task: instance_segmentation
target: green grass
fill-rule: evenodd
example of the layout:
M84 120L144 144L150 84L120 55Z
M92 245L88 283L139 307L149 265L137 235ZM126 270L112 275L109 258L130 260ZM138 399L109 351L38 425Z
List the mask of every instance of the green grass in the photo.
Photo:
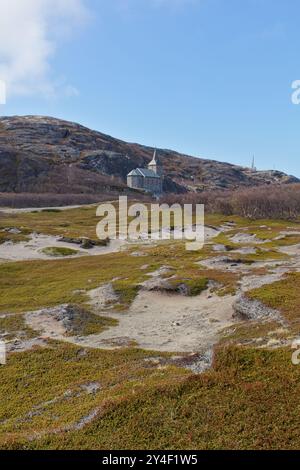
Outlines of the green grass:
M300 333L300 273L293 273L280 282L251 291L248 297L261 300L270 307L278 308L290 323L287 333L281 332L277 323L259 324L255 322L237 325L224 331L221 343L217 349L213 368L198 377L171 363L169 354L141 350L133 347L110 351L87 349L64 343L50 341L48 347L9 355L7 365L0 368L0 449L272 449L300 449L300 368L291 365L291 349L261 350L245 347L236 347L236 343L246 344L260 337L278 338ZM236 293L239 275L231 272L204 268L199 264L203 259L218 256L208 244L200 252L187 252L183 242L161 242L155 247L133 247L127 251L102 256L0 264L0 313L14 313L0 320L0 332L7 332L12 339L22 331L26 338L37 334L26 327L23 312L64 304L74 304L83 310L74 320L70 334L87 335L98 333L115 324L114 320L97 315L87 309L88 291L111 281L119 299L118 310L126 310L138 293L140 283L149 278L147 274L163 266L170 266L175 288L183 284L188 287L190 295L198 295L213 279L216 292L221 295ZM97 221L94 207L63 211L46 211L28 214L0 215L0 227L19 227L22 231L21 237L33 231L76 238L85 237L96 239L95 229ZM242 255L247 262L284 258L276 249L286 244L294 244L299 238L295 235L282 240L274 240L287 224L281 221L252 221L235 217L226 217L213 214L207 216L206 223L217 226L227 221L234 221L239 225L226 234L216 238L213 243L224 243L231 250L243 245L231 243L228 237L244 228L270 243L258 247L257 255ZM81 430L73 431L72 427L93 410L98 410L98 416ZM97 382L100 388L96 393L86 394L81 387L91 382ZM142 257L131 256L136 249L144 253ZM296 223L287 223L295 228L300 226ZM226 256L235 257L230 251ZM254 269L254 273L265 273Z
M241 245L233 242L230 239L230 237L238 232L238 230L232 230L232 231L224 233L221 233L214 238L213 240L214 244L219 244L224 245L227 249L229 251L240 248Z
M72 327L68 334L70 336L86 336L94 334L98 334L102 332L106 329L110 327L115 326L119 323L117 320L110 318L101 316L94 313L89 309L76 306L69 306L74 309L75 314L72 320Z
M185 371L172 367L161 370L144 359L164 356L168 359L169 354L160 354L134 349L127 349L111 351L84 349L67 344L51 342L48 348L10 355L6 366L0 368L0 447L12 447L14 441L34 435L37 431L41 434L75 423L83 416L87 414L95 407L120 399L124 396L133 394L144 388L146 389L173 378L177 381L180 377L187 375ZM80 393L81 385L96 381L100 387L99 393L89 395L84 393ZM41 410L41 413L29 415L36 410Z
M62 247L48 247L41 250L42 253L48 256L57 257L62 257L73 256L79 253L78 252L78 251L73 249Z
M10 314L0 319L0 333L2 334L6 333L5 340L9 340L13 339L21 334L22 337L27 339L35 337L36 333L31 329L27 326L23 315L14 314Z
M156 247L145 247L139 249L146 255L141 257L131 256L131 252L136 250L136 248L123 252L104 255L56 260L42 260L0 264L0 312L9 312L13 313L22 312L68 303L75 304L84 304L87 300L86 292L114 279L114 286L120 296L121 308L126 308L134 299L139 289L138 285L149 277L146 275L164 265L170 265L179 279L186 279L190 280L192 291L196 293L202 290L203 279L223 278L213 270L202 271L195 263L202 259L213 255L209 244L200 252L186 251L184 242L162 242ZM233 286L233 277L225 272L223 279L230 279L230 285ZM140 269L142 265L150 265L145 272Z
M284 260L289 258L286 254L278 252L276 249L262 249L258 246L257 249L256 253L250 254L245 254L241 255L237 254L233 254L229 255L234 259L240 259L242 255L242 261L247 264L247 263L250 264L255 262L273 260Z
M235 324L234 326L227 328L222 332L222 337L219 343L228 345L241 344L253 344L257 340L261 338L267 339L278 339L285 338L290 334L289 330L283 329L281 324L273 321L263 322L248 321L248 322L239 324Z
M55 209L40 211L36 211L29 213L24 213L8 214L0 213L0 227L15 227L21 229L26 228L30 233L34 232L52 235L58 235L72 237L87 237L95 240L97 239L96 230L96 226L99 220L96 216L96 206L88 206L75 209L63 210Z
M261 301L269 307L280 310L284 317L292 324L297 325L300 334L300 273L289 273L285 279L262 287L251 291L247 293L247 296L252 299L256 299Z
M204 277L200 277L199 274L193 278L191 277L183 278L185 277L176 277L167 281L170 285L172 290L179 293L184 293L189 296L195 296L200 295L203 291L207 289L208 285L208 279Z
M129 257L123 253L99 256L49 261L33 261L18 263L9 263L1 265L0 274L0 312L21 312L68 303L75 304L82 304L87 300L86 291L99 287L102 283L109 282L116 277L126 278L130 275L130 285L136 284L139 280L143 280L146 275L139 270L142 259L135 257ZM144 262L148 262L146 258L143 258Z
M8 232L4 231L0 229L0 244L2 244L8 242L18 243L19 242L27 241L29 240L29 236L24 232L19 234L12 234Z
M178 369L170 368L164 371L139 369L140 359L146 356L145 352L135 350L115 353L115 357L104 352L89 352L88 357L79 359L74 350L63 347L53 355L50 350L37 352L31 359L29 353L14 361L2 375L1 388L7 395L14 384L18 384L12 401L2 401L2 419L9 419L8 423L2 426L1 448L30 449L159 449L300 449L300 399L299 390L300 368L292 365L290 349L282 349L271 351L237 348L233 347L218 350L213 370L198 376L187 376ZM59 404L30 421L13 425L20 416L24 416L29 409L44 400L62 394L66 387L71 388L82 381L84 375L84 380L98 380L106 388L117 380L120 385L109 393L103 391L95 397L85 397L84 404L82 398ZM99 409L99 416L83 429L78 431L50 433L67 422L75 422L90 409ZM33 364L30 377L20 375L26 357ZM42 434L48 428L45 437L28 442L25 436L32 435L35 428ZM126 367L125 382L120 384L120 371ZM63 360L63 365L59 370L54 366ZM41 384L38 391L34 384L38 379ZM51 384L47 392L45 384ZM64 376L64 388L61 380ZM26 383L27 393L23 388Z

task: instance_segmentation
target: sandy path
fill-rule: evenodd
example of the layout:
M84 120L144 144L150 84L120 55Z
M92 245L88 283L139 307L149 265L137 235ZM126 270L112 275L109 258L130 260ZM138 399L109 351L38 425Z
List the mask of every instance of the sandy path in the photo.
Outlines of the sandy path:
M119 324L99 334L82 337L65 337L62 325L53 319L56 310L44 310L27 314L26 319L28 326L39 331L45 336L66 341L84 346L105 349L112 349L128 345L134 341L142 349L173 352L193 352L206 351L211 348L217 343L220 331L234 323L233 314L233 304L235 300L234 296L219 297L206 292L196 297L185 297L178 295L170 295L154 292L141 291L127 313L105 313L105 315L118 320Z
M128 313L119 315L109 315L119 321L119 325L103 332L98 338L89 338L90 345L97 347L110 347L116 344L119 338L127 338L136 342L141 348L153 350L175 352L196 352L209 349L217 342L219 332L225 327L232 325L234 321L232 317L233 311L233 305L235 298L231 296L221 298L215 295L204 293L196 297L185 297L178 295L167 295L162 293L142 291L134 301Z

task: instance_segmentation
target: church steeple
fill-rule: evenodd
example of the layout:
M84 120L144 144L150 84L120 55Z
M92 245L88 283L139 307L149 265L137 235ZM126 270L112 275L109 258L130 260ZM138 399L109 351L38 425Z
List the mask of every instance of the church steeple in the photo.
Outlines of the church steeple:
M161 168L159 160L157 156L157 151L155 148L154 152L153 157L151 161L148 165L149 170L151 170L158 175L161 175L162 173L162 168Z

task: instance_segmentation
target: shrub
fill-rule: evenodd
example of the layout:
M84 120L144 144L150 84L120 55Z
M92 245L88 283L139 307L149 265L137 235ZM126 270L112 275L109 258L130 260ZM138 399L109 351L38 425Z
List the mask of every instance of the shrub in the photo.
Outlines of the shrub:
M300 184L287 184L285 185L271 185L234 190L217 191L204 191L200 193L190 193L186 195L172 195L164 198L164 202L171 204L176 202L185 203L204 204L207 213L220 213L227 216L236 215L253 219L262 219L266 218L292 220L300 217Z

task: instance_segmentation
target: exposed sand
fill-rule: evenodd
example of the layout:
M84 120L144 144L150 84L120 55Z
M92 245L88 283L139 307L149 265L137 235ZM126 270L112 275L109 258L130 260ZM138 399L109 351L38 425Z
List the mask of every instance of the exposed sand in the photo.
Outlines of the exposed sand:
M233 269L243 273L239 290L235 296L229 295L224 297L220 297L208 290L196 297L190 297L162 292L141 290L127 312L121 313L114 312L114 303L118 300L110 283L90 291L90 303L98 314L107 316L118 320L118 325L110 328L99 334L81 337L77 336L68 337L65 326L57 314L65 306L60 306L50 309L44 309L26 314L26 324L42 335L42 339L48 338L70 342L82 346L103 349L112 349L124 347L134 344L143 349L179 353L204 353L211 352L214 346L218 342L223 330L239 322L241 319L234 318L235 304L242 293L257 287L274 282L282 278L287 271L299 267L300 245L280 248L280 250L293 256L288 260L280 261L272 260L256 263L252 266L237 264L232 261L233 266L222 256L199 262L211 268ZM41 246L58 246L75 247L69 244L54 243L55 237L37 236L34 246L23 246L21 253L27 250L38 251ZM163 266L155 272L149 275L149 282L153 282L168 272L172 273L171 267ZM264 275L256 275L251 271L258 266L263 266L269 268L269 273ZM111 252L112 247L100 248L83 252L88 255L96 252ZM206 240L213 238L219 231L206 227ZM13 251L24 244L13 245ZM250 305L254 313L258 310L255 306ZM115 247L116 251L120 249L120 245ZM111 243L121 243L117 240Z
M43 309L33 312L28 312L25 316L26 323L34 330L39 333L45 338L58 339L62 339L67 334L67 330L63 322L58 320L58 315L65 307L64 305L52 308Z
M178 295L170 295L154 292L146 292L142 291L134 301L128 313L114 316L119 321L119 325L104 332L101 336L101 342L105 341L108 348L109 342L119 337L125 337L136 342L141 348L173 352L192 352L205 351L210 348L217 342L219 332L224 328L233 324L233 309L234 297L230 296L221 298L206 292L196 297L185 297Z
M79 205L61 206L49 207L29 208L14 208L16 209L10 208L0 208L0 213L2 212L6 214L28 213L33 212L40 212L50 210L57 210L62 211L81 208L87 207L91 207L95 204L88 205L90 204L86 205Z
M220 331L236 322L233 318L233 305L235 300L234 296L221 297L205 292L196 297L185 297L178 295L169 295L156 292L141 291L127 313L105 313L105 315L118 320L119 324L99 334L82 337L66 337L63 325L53 318L58 309L46 309L26 314L26 321L28 326L42 333L44 337L66 341L84 346L105 349L113 349L126 346L134 342L142 349L173 352L196 352L209 350L217 343Z
M278 251L279 251L290 256L296 257L300 257L300 244L296 244L298 245L292 245L281 247L280 247Z
M111 239L109 244L103 247L99 246L88 250L82 249L78 245L59 241L60 237L33 233L30 237L29 241L14 243L10 241L0 244L0 261L14 261L37 260L48 260L59 259L63 257L50 256L42 252L43 249L51 247L68 248L77 251L77 253L71 256L65 256L62 258L71 258L83 256L96 256L119 252L123 247L136 245L148 243L152 244L156 242L152 240L145 240L148 235L141 235L140 241L131 242L131 241L116 239ZM206 226L204 232L206 241L220 233L218 231L207 227ZM136 252L136 256L140 255L142 253Z
M50 256L43 253L42 250L49 247L67 248L78 251L75 255L63 257L66 258L72 258L82 256L94 256L103 255L120 251L125 242L121 240L111 240L107 246L101 247L95 247L89 250L85 250L74 244L70 243L60 242L58 241L60 237L36 234L32 234L29 241L15 243L11 242L6 242L0 245L0 260L10 261L41 260L60 259L61 257Z
M98 311L101 311L107 308L113 307L113 303L118 302L118 297L115 292L113 288L111 283L102 285L98 288L89 291L89 295L91 300L89 302L92 307Z
M109 328L102 333L88 336L78 336L68 337L65 326L57 314L65 306L59 306L52 309L44 309L26 314L26 323L40 334L44 340L48 338L65 341L85 347L104 349L113 349L125 347L135 344L143 349L177 353L194 353L210 357L214 346L218 341L224 330L242 321L236 314L237 309L250 314L251 318L258 316L264 322L274 317L274 312L267 312L263 305L257 305L247 300L247 304L241 302L244 293L251 289L278 281L290 270L299 268L300 245L281 248L281 250L290 254L292 258L282 261L270 260L249 266L235 265L234 269L243 273L237 295L220 297L208 290L196 297L190 297L162 292L141 290L127 312L121 313L114 312L114 303L118 300L110 283L90 291L90 303L98 314L118 320L118 325ZM228 268L228 263L220 257L209 259L208 267L219 267L224 270ZM163 274L172 270L167 266L163 266L155 272L149 275L149 282L153 282ZM260 265L269 269L268 274L253 274L252 269ZM209 365L210 361L199 358L199 372Z
M254 245L263 244L268 242L271 240L263 240L259 238L254 234L242 233L238 233L231 237L230 236L230 240L234 243L241 244L256 244Z
M254 289L259 288L265 285L271 284L277 281L281 280L281 279L285 273L285 272L280 271L278 272L271 273L264 275L254 275L244 276L239 283L241 290L244 292Z
M219 257L209 258L197 262L198 265L210 269L217 269L223 271L228 271L240 273L248 273L251 269L251 265L239 263L227 256L217 256Z

